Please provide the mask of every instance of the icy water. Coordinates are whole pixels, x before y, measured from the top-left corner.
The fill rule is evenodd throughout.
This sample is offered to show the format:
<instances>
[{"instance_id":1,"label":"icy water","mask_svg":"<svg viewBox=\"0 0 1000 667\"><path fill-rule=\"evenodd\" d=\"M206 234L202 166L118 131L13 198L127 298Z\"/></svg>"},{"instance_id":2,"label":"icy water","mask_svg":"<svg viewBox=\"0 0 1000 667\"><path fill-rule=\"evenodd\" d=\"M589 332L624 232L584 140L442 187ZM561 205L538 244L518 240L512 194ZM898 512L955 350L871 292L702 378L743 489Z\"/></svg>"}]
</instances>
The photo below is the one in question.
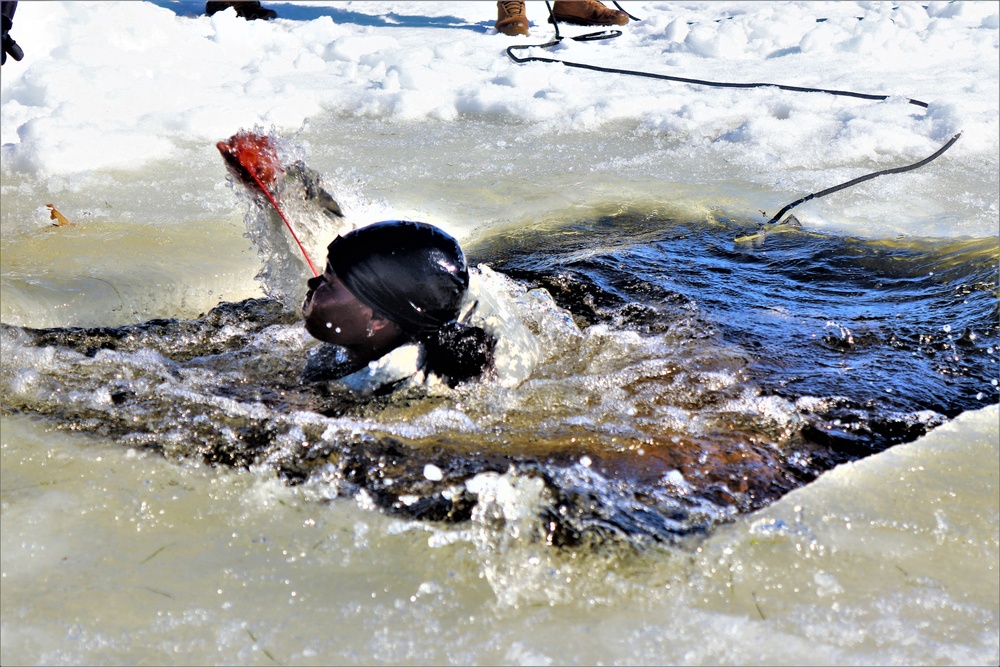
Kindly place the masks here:
<instances>
[{"instance_id":1,"label":"icy water","mask_svg":"<svg viewBox=\"0 0 1000 667\"><path fill-rule=\"evenodd\" d=\"M550 137L535 161L505 171L469 149L480 141L474 125L420 167L420 143L446 139L424 129L408 147L364 127L370 150L339 171L340 156L315 143L328 129L300 138L350 208L377 219L391 193L412 216L450 223L489 282L542 338L544 356L532 379L512 391L488 383L361 404L299 387L297 379L312 343L286 310L255 297L256 252L242 239L241 212L221 180L221 166L196 151L186 171L107 176L106 199L73 208L87 193L5 182L3 254L3 663L159 662L344 663L995 663L1000 657L998 457L998 239L839 234L787 229L740 243L757 225L747 214L760 196L731 179L690 185L629 178L649 169L648 138L636 132L619 146L624 158L578 178L564 173L539 183L549 151L581 165L581 152L608 153L600 138ZM83 224L66 230L32 226L41 198L57 195ZM180 190L203 178L191 200L175 204L151 183Z\"/></svg>"}]
</instances>

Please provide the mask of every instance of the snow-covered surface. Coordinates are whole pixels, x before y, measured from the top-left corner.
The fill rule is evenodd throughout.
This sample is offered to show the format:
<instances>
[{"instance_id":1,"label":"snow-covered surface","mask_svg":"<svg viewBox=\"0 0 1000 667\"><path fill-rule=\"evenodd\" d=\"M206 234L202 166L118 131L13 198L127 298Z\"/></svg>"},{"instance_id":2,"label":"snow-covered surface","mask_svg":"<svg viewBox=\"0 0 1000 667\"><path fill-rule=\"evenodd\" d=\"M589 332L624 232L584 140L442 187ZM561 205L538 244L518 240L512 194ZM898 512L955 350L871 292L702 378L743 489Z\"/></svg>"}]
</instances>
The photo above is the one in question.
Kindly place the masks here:
<instances>
[{"instance_id":1,"label":"snow-covered surface","mask_svg":"<svg viewBox=\"0 0 1000 667\"><path fill-rule=\"evenodd\" d=\"M515 65L502 51L509 44L540 44L552 35L544 2L527 2L533 35L511 39L493 31L496 10L492 2L266 2L280 13L277 21L243 21L232 10L205 17L201 1L19 3L12 33L27 54L21 63L8 62L2 73L2 153L4 178L47 179L71 190L100 184L102 172L139 169L159 160L190 161L190 145L203 146L205 161L217 160L211 145L242 127L257 125L292 133L317 117L446 123L478 118L503 121L512 131L496 140L497 157L515 138L539 127L556 134L628 130L646 133L659 149L658 161L644 171L654 178L699 183L728 179L775 193L770 207L868 172L912 163L932 153L959 130L964 136L948 154L919 172L882 179L824 213L827 219L841 215L862 233L881 217L903 215L919 221L904 231L927 236L989 235L996 232L1000 105L997 4L993 2L628 2L625 7L643 20L628 25L619 39L593 43L563 42L557 49L531 52L573 61L717 81L764 82L892 95L883 102L764 89L719 89L577 70L549 64ZM909 97L928 102L927 110L906 103ZM642 165L633 164L628 176L642 177ZM565 25L566 36L587 31ZM747 200L747 212L764 205Z\"/></svg>"}]
</instances>

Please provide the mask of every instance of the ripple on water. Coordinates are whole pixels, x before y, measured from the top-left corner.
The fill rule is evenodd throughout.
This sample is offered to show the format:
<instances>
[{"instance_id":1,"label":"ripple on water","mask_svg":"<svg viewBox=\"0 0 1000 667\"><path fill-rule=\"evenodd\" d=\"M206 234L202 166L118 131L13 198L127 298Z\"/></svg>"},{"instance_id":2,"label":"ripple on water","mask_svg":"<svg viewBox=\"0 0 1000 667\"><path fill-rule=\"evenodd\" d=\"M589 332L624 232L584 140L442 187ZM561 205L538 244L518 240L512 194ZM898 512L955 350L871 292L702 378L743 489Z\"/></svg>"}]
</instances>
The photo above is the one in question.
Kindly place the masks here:
<instances>
[{"instance_id":1,"label":"ripple on water","mask_svg":"<svg viewBox=\"0 0 1000 667\"><path fill-rule=\"evenodd\" d=\"M837 238L797 231L769 237L756 248L734 243L741 225L725 220L681 222L629 211L565 226L563 235L537 229L481 241L469 254L495 268L482 275L539 338L543 355L535 374L514 390L487 381L434 392L400 393L363 402L299 383L311 341L303 334L294 312L267 298L221 305L198 321L159 320L123 327L36 330L4 326L0 336L5 361L0 386L5 411L43 415L62 428L95 432L133 446L226 466L265 466L291 484L326 487L329 496L349 495L401 516L469 525L479 540L511 539L547 545L650 544L703 533L712 526L766 505L834 466L915 438L946 419L997 400L996 240L883 242ZM501 590L508 562L492 575ZM600 248L584 240L608 239Z\"/></svg>"}]
</instances>

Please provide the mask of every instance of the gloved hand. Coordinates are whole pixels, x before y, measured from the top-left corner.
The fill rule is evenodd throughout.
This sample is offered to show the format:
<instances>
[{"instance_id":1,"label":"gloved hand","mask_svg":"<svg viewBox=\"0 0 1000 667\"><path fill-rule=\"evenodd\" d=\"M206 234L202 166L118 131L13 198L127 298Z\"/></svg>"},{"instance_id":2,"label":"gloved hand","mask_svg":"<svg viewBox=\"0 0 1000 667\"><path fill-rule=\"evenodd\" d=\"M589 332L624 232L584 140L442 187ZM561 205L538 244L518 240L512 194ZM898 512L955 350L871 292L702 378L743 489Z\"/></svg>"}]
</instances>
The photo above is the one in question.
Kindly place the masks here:
<instances>
[{"instance_id":1,"label":"gloved hand","mask_svg":"<svg viewBox=\"0 0 1000 667\"><path fill-rule=\"evenodd\" d=\"M8 53L14 60L20 61L24 55L22 50L9 34L9 32L12 27L12 22L17 3L16 1L5 1L0 4L0 27L2 30L2 52L0 52L0 65L5 64Z\"/></svg>"}]
</instances>

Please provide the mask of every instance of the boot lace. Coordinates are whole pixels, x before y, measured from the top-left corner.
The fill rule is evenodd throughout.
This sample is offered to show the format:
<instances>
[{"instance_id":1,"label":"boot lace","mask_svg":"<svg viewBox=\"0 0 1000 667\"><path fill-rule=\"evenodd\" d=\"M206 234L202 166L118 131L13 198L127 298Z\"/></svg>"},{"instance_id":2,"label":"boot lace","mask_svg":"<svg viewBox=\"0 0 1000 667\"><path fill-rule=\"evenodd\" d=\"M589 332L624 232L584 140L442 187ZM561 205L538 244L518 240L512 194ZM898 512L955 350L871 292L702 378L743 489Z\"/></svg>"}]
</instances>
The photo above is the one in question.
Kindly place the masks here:
<instances>
[{"instance_id":1,"label":"boot lace","mask_svg":"<svg viewBox=\"0 0 1000 667\"><path fill-rule=\"evenodd\" d=\"M506 16L511 17L520 16L524 15L525 6L523 1L517 0L519 1L513 1L501 2L501 5Z\"/></svg>"}]
</instances>

